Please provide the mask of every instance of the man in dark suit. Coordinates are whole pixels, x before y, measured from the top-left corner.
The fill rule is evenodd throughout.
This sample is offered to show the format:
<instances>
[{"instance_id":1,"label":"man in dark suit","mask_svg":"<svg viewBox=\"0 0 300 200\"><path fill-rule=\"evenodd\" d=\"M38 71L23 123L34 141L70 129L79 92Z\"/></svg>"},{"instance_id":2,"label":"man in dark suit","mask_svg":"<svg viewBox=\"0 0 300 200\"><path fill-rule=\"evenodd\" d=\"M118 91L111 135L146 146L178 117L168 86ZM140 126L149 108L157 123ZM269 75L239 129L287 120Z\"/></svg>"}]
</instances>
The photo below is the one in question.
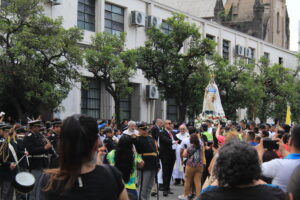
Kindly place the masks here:
<instances>
[{"instance_id":1,"label":"man in dark suit","mask_svg":"<svg viewBox=\"0 0 300 200\"><path fill-rule=\"evenodd\" d=\"M163 194L164 196L168 196L168 194L172 194L170 191L170 183L172 175L173 169L175 163L176 157L175 151L176 147L172 146L177 144L176 137L172 132L172 123L169 119L164 122L164 129L160 132L159 137L159 145L160 151L159 156L161 160L162 166L163 189Z\"/></svg>"},{"instance_id":2,"label":"man in dark suit","mask_svg":"<svg viewBox=\"0 0 300 200\"><path fill-rule=\"evenodd\" d=\"M152 136L155 140L156 141L158 140L159 134L161 130L163 123L161 119L156 119L155 122L154 126L151 128L151 134Z\"/></svg>"}]
</instances>

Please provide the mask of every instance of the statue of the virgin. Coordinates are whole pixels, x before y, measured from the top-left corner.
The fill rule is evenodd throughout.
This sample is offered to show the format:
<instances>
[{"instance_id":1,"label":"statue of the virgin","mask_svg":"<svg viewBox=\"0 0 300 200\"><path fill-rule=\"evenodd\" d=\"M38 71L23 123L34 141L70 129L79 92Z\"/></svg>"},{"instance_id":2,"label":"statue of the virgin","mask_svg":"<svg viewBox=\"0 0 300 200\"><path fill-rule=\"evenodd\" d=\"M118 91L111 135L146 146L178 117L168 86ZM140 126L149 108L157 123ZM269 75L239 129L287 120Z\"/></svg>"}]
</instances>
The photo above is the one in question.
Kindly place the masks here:
<instances>
[{"instance_id":1,"label":"statue of the virgin","mask_svg":"<svg viewBox=\"0 0 300 200\"><path fill-rule=\"evenodd\" d=\"M214 77L213 75L208 85L205 90L203 105L202 115L209 115L214 116L225 117L225 114L223 109L219 92L217 84L215 82Z\"/></svg>"}]
</instances>

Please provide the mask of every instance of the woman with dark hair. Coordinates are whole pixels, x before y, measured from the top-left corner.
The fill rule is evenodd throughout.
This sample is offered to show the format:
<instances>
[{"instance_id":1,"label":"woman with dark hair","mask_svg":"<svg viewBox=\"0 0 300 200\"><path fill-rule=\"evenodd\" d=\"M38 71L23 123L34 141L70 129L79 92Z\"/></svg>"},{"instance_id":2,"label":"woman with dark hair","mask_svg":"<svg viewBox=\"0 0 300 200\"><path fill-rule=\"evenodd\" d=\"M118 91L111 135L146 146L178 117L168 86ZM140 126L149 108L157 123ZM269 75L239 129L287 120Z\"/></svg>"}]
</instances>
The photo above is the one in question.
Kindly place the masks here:
<instances>
[{"instance_id":1,"label":"woman with dark hair","mask_svg":"<svg viewBox=\"0 0 300 200\"><path fill-rule=\"evenodd\" d=\"M203 170L203 166L205 157L204 152L204 148L202 144L200 143L199 136L196 134L192 134L190 137L190 142L191 146L187 149L184 150L183 156L187 158L185 173L184 194L179 196L178 198L183 200L188 199L188 195L192 194L191 193L191 188L193 184L194 184L196 192L196 195L199 196L201 191L201 179Z\"/></svg>"},{"instance_id":2,"label":"woman with dark hair","mask_svg":"<svg viewBox=\"0 0 300 200\"><path fill-rule=\"evenodd\" d=\"M245 142L237 140L232 140L224 145L220 150L219 155L216 161L214 172L218 180L213 184L215 186L210 186L203 190L199 200L207 200L216 199L221 200L225 199L238 200L242 199L245 200L285 200L285 195L282 190L278 187L273 185L268 185L259 179L261 175L261 170L260 163L257 152L255 149Z\"/></svg>"},{"instance_id":3,"label":"woman with dark hair","mask_svg":"<svg viewBox=\"0 0 300 200\"><path fill-rule=\"evenodd\" d=\"M142 168L144 164L144 163L140 155L133 151L133 139L128 135L123 135L120 139L118 144L115 150L113 150L108 154L107 159L110 164L115 166L118 170L119 169L123 176L123 179L125 183L125 187L127 190L130 200L136 200L138 196L136 188L137 172L136 167Z\"/></svg>"},{"instance_id":4,"label":"woman with dark hair","mask_svg":"<svg viewBox=\"0 0 300 200\"><path fill-rule=\"evenodd\" d=\"M66 199L78 200L76 199L103 200L111 199L118 200L128 200L128 197L122 181L122 177L119 171L109 165L105 166L96 165L97 157L97 152L100 142L97 134L98 132L96 120L90 117L82 115L74 115L64 120L60 136L59 151L59 168L55 169L47 170L38 183L39 191L36 197L39 200L59 200Z\"/></svg>"}]
</instances>

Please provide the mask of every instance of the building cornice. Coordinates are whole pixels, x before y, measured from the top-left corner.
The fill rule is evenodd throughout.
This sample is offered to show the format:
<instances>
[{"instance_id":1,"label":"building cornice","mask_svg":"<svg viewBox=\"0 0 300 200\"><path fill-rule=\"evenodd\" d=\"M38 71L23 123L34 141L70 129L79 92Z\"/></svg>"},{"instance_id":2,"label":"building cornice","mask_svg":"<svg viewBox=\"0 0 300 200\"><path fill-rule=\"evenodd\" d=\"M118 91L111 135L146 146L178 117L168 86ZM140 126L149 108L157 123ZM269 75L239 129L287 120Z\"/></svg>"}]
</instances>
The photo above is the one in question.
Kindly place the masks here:
<instances>
[{"instance_id":1,"label":"building cornice","mask_svg":"<svg viewBox=\"0 0 300 200\"><path fill-rule=\"evenodd\" d=\"M213 27L216 28L241 36L246 38L252 40L256 41L266 46L269 46L278 50L295 55L296 55L294 52L289 50L265 41L247 34L241 32L224 26L213 21L210 21L203 18L192 15L187 12L177 9L161 3L156 0L138 0L140 1L151 4L153 4L156 6L169 11L172 12L176 12L184 14L187 17L200 22L204 24L208 24Z\"/></svg>"}]
</instances>

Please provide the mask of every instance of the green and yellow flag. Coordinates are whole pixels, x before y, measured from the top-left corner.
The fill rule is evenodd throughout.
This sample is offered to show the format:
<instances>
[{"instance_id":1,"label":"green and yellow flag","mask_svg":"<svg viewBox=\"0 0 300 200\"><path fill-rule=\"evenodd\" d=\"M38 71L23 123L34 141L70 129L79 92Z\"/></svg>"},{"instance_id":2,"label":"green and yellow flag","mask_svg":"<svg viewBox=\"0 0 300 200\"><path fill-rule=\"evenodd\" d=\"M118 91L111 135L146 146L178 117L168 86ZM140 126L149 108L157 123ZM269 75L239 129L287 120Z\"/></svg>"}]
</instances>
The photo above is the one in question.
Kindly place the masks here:
<instances>
[{"instance_id":1,"label":"green and yellow flag","mask_svg":"<svg viewBox=\"0 0 300 200\"><path fill-rule=\"evenodd\" d=\"M291 125L291 109L289 104L287 107L286 120L285 124L290 125Z\"/></svg>"}]
</instances>

